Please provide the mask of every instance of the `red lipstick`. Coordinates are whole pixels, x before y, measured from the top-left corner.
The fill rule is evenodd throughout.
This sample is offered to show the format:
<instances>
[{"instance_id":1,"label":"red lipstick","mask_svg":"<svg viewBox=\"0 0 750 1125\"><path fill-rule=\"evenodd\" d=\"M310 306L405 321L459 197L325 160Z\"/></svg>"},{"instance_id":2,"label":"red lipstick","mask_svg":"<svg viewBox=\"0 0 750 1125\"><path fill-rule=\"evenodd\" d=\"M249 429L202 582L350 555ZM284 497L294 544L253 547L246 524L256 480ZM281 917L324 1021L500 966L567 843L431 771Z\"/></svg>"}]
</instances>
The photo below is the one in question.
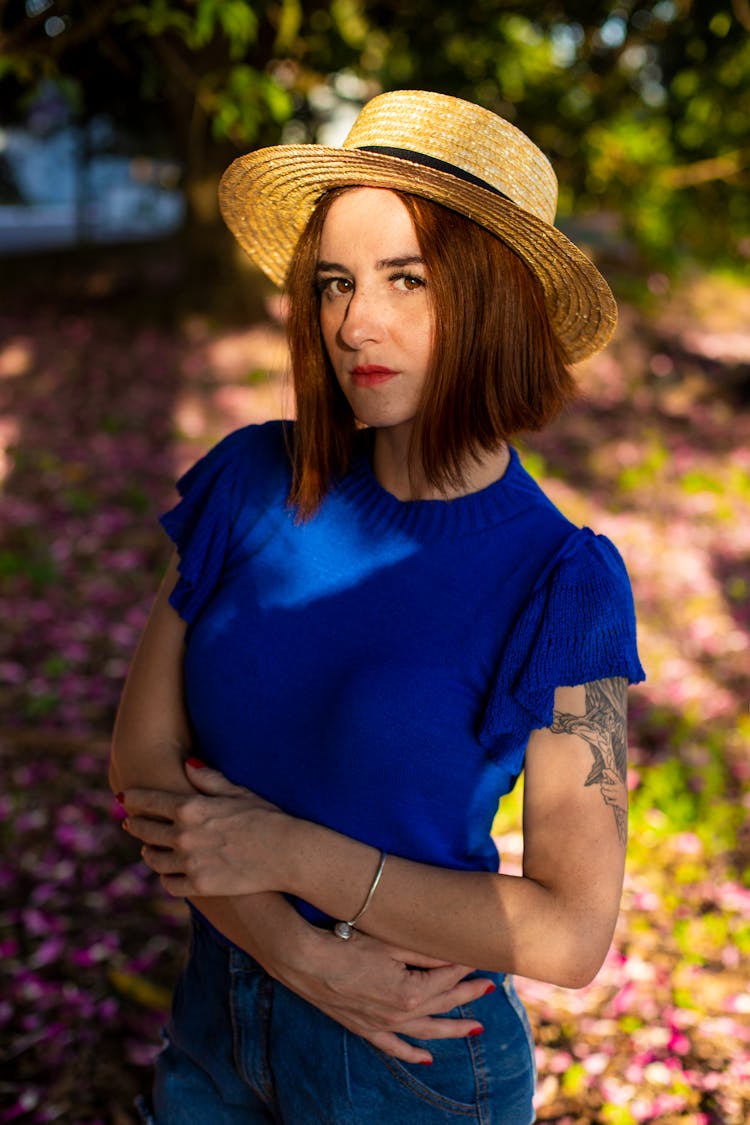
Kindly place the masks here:
<instances>
[{"instance_id":1,"label":"red lipstick","mask_svg":"<svg viewBox=\"0 0 750 1125\"><path fill-rule=\"evenodd\" d=\"M355 385L361 387L373 386L387 381L398 373L386 367L379 365L369 364L371 365L359 365L351 370L351 374L352 380Z\"/></svg>"}]
</instances>

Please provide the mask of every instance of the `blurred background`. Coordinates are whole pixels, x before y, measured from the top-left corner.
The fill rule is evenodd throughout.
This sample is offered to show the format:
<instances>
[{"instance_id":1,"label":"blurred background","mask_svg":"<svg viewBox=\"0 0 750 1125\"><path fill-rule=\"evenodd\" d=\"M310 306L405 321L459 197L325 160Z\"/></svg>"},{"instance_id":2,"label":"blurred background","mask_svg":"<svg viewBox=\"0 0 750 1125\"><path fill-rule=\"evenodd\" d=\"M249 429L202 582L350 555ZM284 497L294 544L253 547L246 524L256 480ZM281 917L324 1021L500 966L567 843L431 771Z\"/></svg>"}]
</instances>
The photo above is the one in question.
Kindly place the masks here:
<instances>
[{"instance_id":1,"label":"blurred background","mask_svg":"<svg viewBox=\"0 0 750 1125\"><path fill-rule=\"evenodd\" d=\"M146 1087L185 933L184 909L163 895L123 834L105 780L108 738L123 677L168 553L155 517L173 502L175 477L226 432L245 423L292 413L279 298L233 246L217 215L217 178L235 155L279 140L340 142L362 103L383 89L425 87L479 101L526 130L551 159L560 180L559 225L597 260L620 301L620 327L606 352L578 368L584 398L546 433L520 443L525 463L570 518L613 537L626 559L634 584L647 682L631 692L632 836L622 915L610 956L595 983L578 993L520 981L539 1043L538 1120L566 1125L742 1125L750 1119L750 833L750 291L750 5L747 0L442 1L172 0L0 0L0 816L0 954L0 1122L132 1125L134 1094ZM505 865L512 870L520 854L520 795L504 803L496 826Z\"/></svg>"}]
</instances>

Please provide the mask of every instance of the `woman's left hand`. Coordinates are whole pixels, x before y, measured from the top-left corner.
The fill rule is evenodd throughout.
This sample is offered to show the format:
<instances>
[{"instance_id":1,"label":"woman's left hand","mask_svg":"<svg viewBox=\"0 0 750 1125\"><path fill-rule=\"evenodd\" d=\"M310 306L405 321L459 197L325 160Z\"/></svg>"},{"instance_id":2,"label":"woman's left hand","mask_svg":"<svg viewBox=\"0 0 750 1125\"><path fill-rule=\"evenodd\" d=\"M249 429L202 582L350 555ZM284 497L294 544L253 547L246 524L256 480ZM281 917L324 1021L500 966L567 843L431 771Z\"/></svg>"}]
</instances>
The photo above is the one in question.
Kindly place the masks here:
<instances>
[{"instance_id":1,"label":"woman's left hand","mask_svg":"<svg viewBox=\"0 0 750 1125\"><path fill-rule=\"evenodd\" d=\"M141 854L145 863L159 875L166 890L176 897L194 897L236 895L285 890L281 863L284 820L288 819L280 809L245 788L233 784L218 771L206 767L198 768L186 763L186 774L197 793L187 795L148 789L129 789L123 795L123 806L127 814L123 826L127 832L143 842Z\"/></svg>"}]
</instances>

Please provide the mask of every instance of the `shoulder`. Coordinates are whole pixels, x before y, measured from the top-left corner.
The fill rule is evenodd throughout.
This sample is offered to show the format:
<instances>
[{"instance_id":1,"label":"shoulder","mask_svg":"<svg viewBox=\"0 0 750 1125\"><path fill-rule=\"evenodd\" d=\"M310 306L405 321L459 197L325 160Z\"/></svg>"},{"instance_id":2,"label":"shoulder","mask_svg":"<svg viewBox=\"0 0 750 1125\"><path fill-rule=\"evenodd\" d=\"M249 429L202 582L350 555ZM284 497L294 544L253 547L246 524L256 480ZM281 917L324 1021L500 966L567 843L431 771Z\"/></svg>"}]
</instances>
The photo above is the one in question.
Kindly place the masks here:
<instances>
[{"instance_id":1,"label":"shoulder","mask_svg":"<svg viewBox=\"0 0 750 1125\"><path fill-rule=\"evenodd\" d=\"M617 548L610 539L586 526L580 528L566 516L525 468L515 448L511 453L508 475L520 510L525 515L536 547L530 562L536 561L538 567L531 594L559 592L563 595L572 588L582 588L588 597L598 589L601 593L630 590L630 583L624 562Z\"/></svg>"},{"instance_id":2,"label":"shoulder","mask_svg":"<svg viewBox=\"0 0 750 1125\"><path fill-rule=\"evenodd\" d=\"M192 465L178 480L177 487L181 497L202 496L209 491L218 499L221 495L227 499L238 490L245 494L249 485L253 492L259 481L289 482L290 476L291 423L275 420L269 422L244 426L227 434Z\"/></svg>"},{"instance_id":3,"label":"shoulder","mask_svg":"<svg viewBox=\"0 0 750 1125\"><path fill-rule=\"evenodd\" d=\"M514 644L523 651L533 644L537 675L557 684L573 685L615 674L625 674L632 681L642 678L642 671L634 658L636 630L635 610L630 580L625 564L617 548L609 538L586 527L572 531L538 577L530 598L516 625ZM613 667L612 660L619 652L623 668Z\"/></svg>"},{"instance_id":4,"label":"shoulder","mask_svg":"<svg viewBox=\"0 0 750 1125\"><path fill-rule=\"evenodd\" d=\"M504 476L500 481L509 503L509 511L514 517L518 531L529 539L529 549L526 559L529 568L532 572L536 566L538 574L545 573L564 545L581 531L559 508L525 466L517 450L511 446L509 463Z\"/></svg>"},{"instance_id":5,"label":"shoulder","mask_svg":"<svg viewBox=\"0 0 750 1125\"><path fill-rule=\"evenodd\" d=\"M179 502L161 517L161 524L178 549L180 579L170 599L172 605L187 622L192 622L209 599L226 560L238 535L254 525L266 510L283 506L290 482L290 466L284 422L272 422L262 425L247 426L226 435L178 480Z\"/></svg>"},{"instance_id":6,"label":"shoulder","mask_svg":"<svg viewBox=\"0 0 750 1125\"><path fill-rule=\"evenodd\" d=\"M609 597L626 596L630 598L630 581L624 560L614 543L606 536L586 527L578 528L570 525L571 529L559 551L550 561L537 581L537 589L545 588L550 592L557 591L562 597L572 597L574 590L580 590L587 599L594 599L598 608L604 608L598 603L606 603Z\"/></svg>"},{"instance_id":7,"label":"shoulder","mask_svg":"<svg viewBox=\"0 0 750 1125\"><path fill-rule=\"evenodd\" d=\"M554 694L558 687L580 685L617 676L635 684L645 677L637 652L635 611L629 577L620 553L610 539L587 528L573 528L537 575L531 594L513 625L499 663L497 677L489 699L481 736L488 744L504 732L512 732L521 739L531 730L551 726Z\"/></svg>"},{"instance_id":8,"label":"shoulder","mask_svg":"<svg viewBox=\"0 0 750 1125\"><path fill-rule=\"evenodd\" d=\"M293 423L282 420L273 420L258 424L250 424L230 432L217 442L196 464L209 459L227 464L246 465L254 465L283 466L288 464L293 432Z\"/></svg>"}]
</instances>

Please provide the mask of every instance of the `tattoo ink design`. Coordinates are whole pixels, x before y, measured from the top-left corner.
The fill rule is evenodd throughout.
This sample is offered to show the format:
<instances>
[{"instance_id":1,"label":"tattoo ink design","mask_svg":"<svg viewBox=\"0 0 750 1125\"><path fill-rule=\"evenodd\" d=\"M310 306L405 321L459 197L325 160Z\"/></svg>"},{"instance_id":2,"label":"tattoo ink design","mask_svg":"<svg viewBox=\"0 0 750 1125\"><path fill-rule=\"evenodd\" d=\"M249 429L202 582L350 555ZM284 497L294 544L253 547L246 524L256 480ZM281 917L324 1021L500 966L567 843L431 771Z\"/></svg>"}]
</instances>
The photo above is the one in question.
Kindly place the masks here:
<instances>
[{"instance_id":1,"label":"tattoo ink design","mask_svg":"<svg viewBox=\"0 0 750 1125\"><path fill-rule=\"evenodd\" d=\"M619 839L625 845L627 840L627 741L626 718L626 681L620 677L585 684L585 715L581 716L554 711L551 732L575 734L589 744L594 761L584 786L599 785L603 799L613 810Z\"/></svg>"}]
</instances>

